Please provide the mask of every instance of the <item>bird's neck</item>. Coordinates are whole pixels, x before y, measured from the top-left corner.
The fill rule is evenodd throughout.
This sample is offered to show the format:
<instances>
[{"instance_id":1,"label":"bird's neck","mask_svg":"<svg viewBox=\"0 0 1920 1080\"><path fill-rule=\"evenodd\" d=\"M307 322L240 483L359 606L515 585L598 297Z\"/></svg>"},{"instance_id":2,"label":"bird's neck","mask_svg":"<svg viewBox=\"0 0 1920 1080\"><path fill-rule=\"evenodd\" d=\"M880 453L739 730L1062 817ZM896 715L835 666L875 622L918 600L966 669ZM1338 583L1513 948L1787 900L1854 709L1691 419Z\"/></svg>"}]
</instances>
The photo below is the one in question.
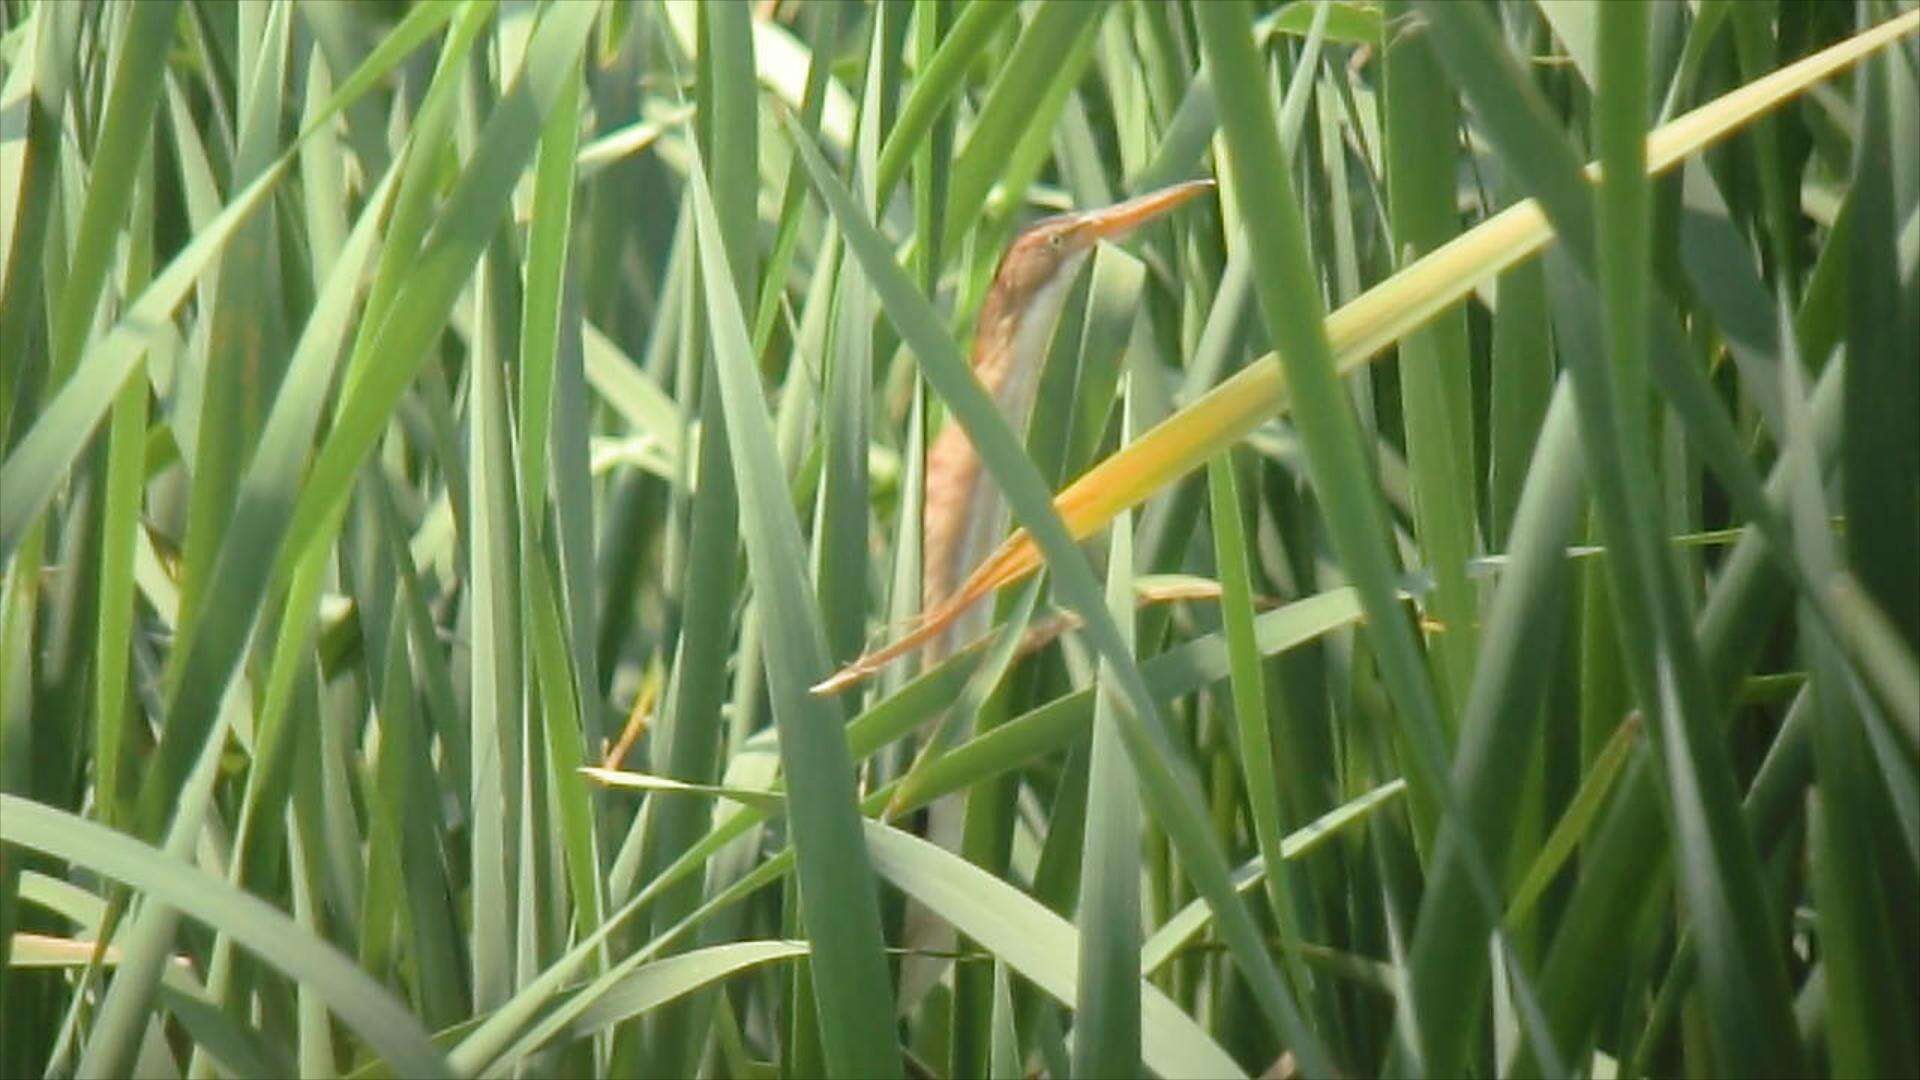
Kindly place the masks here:
<instances>
[{"instance_id":1,"label":"bird's neck","mask_svg":"<svg viewBox=\"0 0 1920 1080\"><path fill-rule=\"evenodd\" d=\"M1023 427L1060 311L1077 275L1079 260L1073 261L1022 298L991 297L983 312L977 330L971 359L974 373L1016 431Z\"/></svg>"}]
</instances>

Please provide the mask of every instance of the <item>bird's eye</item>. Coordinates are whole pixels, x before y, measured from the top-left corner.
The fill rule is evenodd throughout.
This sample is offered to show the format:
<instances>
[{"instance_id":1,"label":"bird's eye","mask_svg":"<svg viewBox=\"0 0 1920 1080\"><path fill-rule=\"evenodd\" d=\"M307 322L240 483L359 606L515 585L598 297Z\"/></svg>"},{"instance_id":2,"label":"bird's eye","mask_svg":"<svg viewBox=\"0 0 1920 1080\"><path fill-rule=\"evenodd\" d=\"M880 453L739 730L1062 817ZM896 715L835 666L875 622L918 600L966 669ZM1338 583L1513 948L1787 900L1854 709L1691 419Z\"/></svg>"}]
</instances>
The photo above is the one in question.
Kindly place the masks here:
<instances>
[{"instance_id":1,"label":"bird's eye","mask_svg":"<svg viewBox=\"0 0 1920 1080\"><path fill-rule=\"evenodd\" d=\"M1055 250L1059 250L1063 245L1063 237L1056 233L1048 237L1049 246Z\"/></svg>"}]
</instances>

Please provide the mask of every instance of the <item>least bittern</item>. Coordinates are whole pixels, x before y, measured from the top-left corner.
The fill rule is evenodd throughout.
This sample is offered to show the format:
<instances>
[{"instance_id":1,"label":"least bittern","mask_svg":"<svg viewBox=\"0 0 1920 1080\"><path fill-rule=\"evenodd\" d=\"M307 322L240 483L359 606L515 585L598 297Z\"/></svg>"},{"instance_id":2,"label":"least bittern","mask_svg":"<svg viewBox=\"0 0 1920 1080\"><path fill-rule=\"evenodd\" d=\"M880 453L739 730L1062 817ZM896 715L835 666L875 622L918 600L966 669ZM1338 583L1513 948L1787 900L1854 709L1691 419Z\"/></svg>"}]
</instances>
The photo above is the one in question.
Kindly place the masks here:
<instances>
[{"instance_id":1,"label":"least bittern","mask_svg":"<svg viewBox=\"0 0 1920 1080\"><path fill-rule=\"evenodd\" d=\"M1024 426L1055 323L1077 272L1099 241L1116 239L1178 207L1214 185L1206 179L1172 185L1103 209L1052 216L1022 231L1002 257L978 318L970 356L972 371L1017 431ZM965 574L1007 533L1007 506L990 480L982 475L981 463L965 431L950 417L927 456L923 519L923 615L934 617ZM928 626L927 662L938 661L961 636L958 626Z\"/></svg>"}]
</instances>

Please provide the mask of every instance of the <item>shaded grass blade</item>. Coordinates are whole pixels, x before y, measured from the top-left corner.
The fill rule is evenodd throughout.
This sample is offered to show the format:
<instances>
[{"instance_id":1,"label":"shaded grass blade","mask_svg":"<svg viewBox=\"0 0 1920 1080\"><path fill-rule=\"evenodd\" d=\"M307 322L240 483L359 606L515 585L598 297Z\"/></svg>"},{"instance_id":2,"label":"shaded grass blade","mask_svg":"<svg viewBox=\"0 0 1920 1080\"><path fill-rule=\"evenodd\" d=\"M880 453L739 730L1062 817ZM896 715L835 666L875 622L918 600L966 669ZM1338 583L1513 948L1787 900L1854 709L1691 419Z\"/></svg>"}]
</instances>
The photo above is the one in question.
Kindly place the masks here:
<instances>
[{"instance_id":1,"label":"shaded grass blade","mask_svg":"<svg viewBox=\"0 0 1920 1080\"><path fill-rule=\"evenodd\" d=\"M834 707L806 692L827 666L826 642L807 591L804 554L758 383L732 271L716 240L721 234L702 180L693 177L693 203L699 224L702 277L715 332L715 361L728 420L735 477L742 495L742 528L759 602L769 621L766 659L785 772L803 896L802 920L814 949L811 961L826 1063L838 1075L889 1075L900 1071L887 993L890 983L883 960L877 894L860 839L850 756Z\"/></svg>"}]
</instances>

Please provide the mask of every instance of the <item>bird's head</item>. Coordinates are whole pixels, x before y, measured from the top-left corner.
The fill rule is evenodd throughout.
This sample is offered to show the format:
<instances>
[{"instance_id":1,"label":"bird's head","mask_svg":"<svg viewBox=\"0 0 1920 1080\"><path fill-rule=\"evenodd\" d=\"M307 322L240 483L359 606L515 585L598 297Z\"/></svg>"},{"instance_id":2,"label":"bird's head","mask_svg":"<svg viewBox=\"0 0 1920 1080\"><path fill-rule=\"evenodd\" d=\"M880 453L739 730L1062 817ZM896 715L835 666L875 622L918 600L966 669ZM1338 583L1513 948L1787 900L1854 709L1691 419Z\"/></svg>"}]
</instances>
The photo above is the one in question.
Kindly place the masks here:
<instances>
[{"instance_id":1,"label":"bird's head","mask_svg":"<svg viewBox=\"0 0 1920 1080\"><path fill-rule=\"evenodd\" d=\"M1004 288L1011 296L1030 296L1064 274L1070 276L1100 240L1118 240L1135 229L1159 217L1214 186L1212 179L1199 179L1169 186L1101 209L1056 215L1035 223L1020 234L1005 252L994 280L995 290Z\"/></svg>"}]
</instances>

